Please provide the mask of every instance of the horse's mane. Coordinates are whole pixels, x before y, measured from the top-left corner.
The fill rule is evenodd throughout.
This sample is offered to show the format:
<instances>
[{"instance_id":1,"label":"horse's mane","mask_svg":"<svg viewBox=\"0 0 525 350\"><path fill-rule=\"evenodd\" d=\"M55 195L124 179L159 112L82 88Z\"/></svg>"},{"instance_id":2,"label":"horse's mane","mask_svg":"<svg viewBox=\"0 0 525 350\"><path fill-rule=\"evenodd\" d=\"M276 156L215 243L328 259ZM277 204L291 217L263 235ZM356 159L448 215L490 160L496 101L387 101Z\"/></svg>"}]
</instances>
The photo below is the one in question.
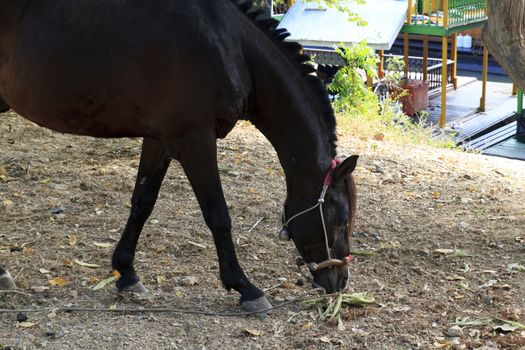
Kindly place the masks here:
<instances>
[{"instance_id":1,"label":"horse's mane","mask_svg":"<svg viewBox=\"0 0 525 350\"><path fill-rule=\"evenodd\" d=\"M332 107L325 87L321 80L314 75L315 69L310 62L310 56L306 55L302 53L302 47L299 43L286 41L284 40L291 34L284 28L277 29L279 22L276 20L267 16L262 8L254 6L252 0L231 0L239 9L243 13L272 41L289 60L302 76L311 93L318 101L320 105L322 114L321 120L325 126L327 131L332 159L336 156L336 121Z\"/></svg>"}]
</instances>

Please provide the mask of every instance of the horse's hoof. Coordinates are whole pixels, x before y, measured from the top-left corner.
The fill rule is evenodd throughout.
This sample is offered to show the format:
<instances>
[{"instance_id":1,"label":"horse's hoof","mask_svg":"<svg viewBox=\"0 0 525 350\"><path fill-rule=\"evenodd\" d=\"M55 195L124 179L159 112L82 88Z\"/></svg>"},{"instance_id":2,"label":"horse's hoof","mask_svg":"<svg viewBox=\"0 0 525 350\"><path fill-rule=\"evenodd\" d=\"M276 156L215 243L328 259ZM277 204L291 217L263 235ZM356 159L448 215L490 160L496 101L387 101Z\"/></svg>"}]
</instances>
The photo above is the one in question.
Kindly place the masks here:
<instances>
[{"instance_id":1,"label":"horse's hoof","mask_svg":"<svg viewBox=\"0 0 525 350\"><path fill-rule=\"evenodd\" d=\"M127 299L134 302L143 303L152 302L154 298L154 295L150 293L146 287L145 287L140 281L132 285L118 290L118 295L123 298Z\"/></svg>"},{"instance_id":2,"label":"horse's hoof","mask_svg":"<svg viewBox=\"0 0 525 350\"><path fill-rule=\"evenodd\" d=\"M7 271L1 275L0 276L0 290L12 290L16 289L16 285L10 274Z\"/></svg>"},{"instance_id":3,"label":"horse's hoof","mask_svg":"<svg viewBox=\"0 0 525 350\"><path fill-rule=\"evenodd\" d=\"M149 291L140 281L130 286L124 287L125 288L119 290L120 293L124 293L143 294L149 294Z\"/></svg>"},{"instance_id":4,"label":"horse's hoof","mask_svg":"<svg viewBox=\"0 0 525 350\"><path fill-rule=\"evenodd\" d=\"M246 301L241 302L241 307L246 311L255 313L260 317L266 317L268 313L272 308L272 306L265 296L262 296L258 298L258 299Z\"/></svg>"}]
</instances>

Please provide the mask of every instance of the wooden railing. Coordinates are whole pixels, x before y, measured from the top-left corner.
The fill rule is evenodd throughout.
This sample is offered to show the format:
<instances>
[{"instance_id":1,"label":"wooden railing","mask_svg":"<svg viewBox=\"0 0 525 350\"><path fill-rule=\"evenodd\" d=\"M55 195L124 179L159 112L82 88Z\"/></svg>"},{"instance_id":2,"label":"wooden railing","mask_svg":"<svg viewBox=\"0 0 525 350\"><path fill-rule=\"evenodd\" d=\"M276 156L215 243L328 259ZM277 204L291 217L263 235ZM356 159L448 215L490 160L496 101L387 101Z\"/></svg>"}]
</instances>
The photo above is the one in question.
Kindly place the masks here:
<instances>
[{"instance_id":1,"label":"wooden railing","mask_svg":"<svg viewBox=\"0 0 525 350\"><path fill-rule=\"evenodd\" d=\"M429 83L429 92L441 90L442 86L442 72L443 60L439 58L428 58L426 79ZM425 75L424 72L425 67L424 66L423 58L419 57L409 56L408 63L408 71L406 75L407 79L424 80ZM453 83L452 79L453 61L451 60L447 60L447 84L452 84ZM384 55L385 61L387 63L389 58L401 58L404 56L388 55ZM387 73L389 68L384 68ZM388 67L388 63L384 66Z\"/></svg>"},{"instance_id":2,"label":"wooden railing","mask_svg":"<svg viewBox=\"0 0 525 350\"><path fill-rule=\"evenodd\" d=\"M487 0L408 0L408 10L407 23L412 24L448 28L468 24L486 19L487 13Z\"/></svg>"}]
</instances>

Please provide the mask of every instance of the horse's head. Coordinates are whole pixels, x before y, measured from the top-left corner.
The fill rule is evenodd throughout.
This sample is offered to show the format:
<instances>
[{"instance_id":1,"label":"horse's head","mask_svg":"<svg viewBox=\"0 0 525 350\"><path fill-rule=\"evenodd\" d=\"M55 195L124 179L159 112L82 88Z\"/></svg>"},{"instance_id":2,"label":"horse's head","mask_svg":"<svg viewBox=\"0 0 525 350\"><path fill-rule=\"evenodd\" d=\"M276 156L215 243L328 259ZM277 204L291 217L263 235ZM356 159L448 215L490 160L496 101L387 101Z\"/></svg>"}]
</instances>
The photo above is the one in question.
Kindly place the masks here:
<instances>
[{"instance_id":1,"label":"horse's head","mask_svg":"<svg viewBox=\"0 0 525 350\"><path fill-rule=\"evenodd\" d=\"M280 239L292 239L299 253L298 264L307 266L314 278L314 286L323 288L328 294L342 290L346 286L348 279L348 265L351 260L349 242L355 218L356 200L356 188L352 173L356 166L358 156L352 156L340 163L334 163L325 180L316 205L309 207L303 203L301 208L299 203L295 204L293 208L285 208L286 219L280 234Z\"/></svg>"}]
</instances>

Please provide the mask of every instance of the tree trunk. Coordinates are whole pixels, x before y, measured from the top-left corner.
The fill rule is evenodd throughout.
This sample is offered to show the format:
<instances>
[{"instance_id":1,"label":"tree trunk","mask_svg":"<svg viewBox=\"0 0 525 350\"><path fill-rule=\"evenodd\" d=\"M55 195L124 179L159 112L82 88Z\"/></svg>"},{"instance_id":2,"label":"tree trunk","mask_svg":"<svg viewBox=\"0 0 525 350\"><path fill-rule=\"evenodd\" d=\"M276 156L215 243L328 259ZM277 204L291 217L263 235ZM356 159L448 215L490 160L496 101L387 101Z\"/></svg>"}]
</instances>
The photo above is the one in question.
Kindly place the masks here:
<instances>
[{"instance_id":1,"label":"tree trunk","mask_svg":"<svg viewBox=\"0 0 525 350\"><path fill-rule=\"evenodd\" d=\"M505 70L512 80L521 87L525 88L525 0L488 0L488 5L489 11L488 22L483 31L483 39L491 54Z\"/></svg>"}]
</instances>

